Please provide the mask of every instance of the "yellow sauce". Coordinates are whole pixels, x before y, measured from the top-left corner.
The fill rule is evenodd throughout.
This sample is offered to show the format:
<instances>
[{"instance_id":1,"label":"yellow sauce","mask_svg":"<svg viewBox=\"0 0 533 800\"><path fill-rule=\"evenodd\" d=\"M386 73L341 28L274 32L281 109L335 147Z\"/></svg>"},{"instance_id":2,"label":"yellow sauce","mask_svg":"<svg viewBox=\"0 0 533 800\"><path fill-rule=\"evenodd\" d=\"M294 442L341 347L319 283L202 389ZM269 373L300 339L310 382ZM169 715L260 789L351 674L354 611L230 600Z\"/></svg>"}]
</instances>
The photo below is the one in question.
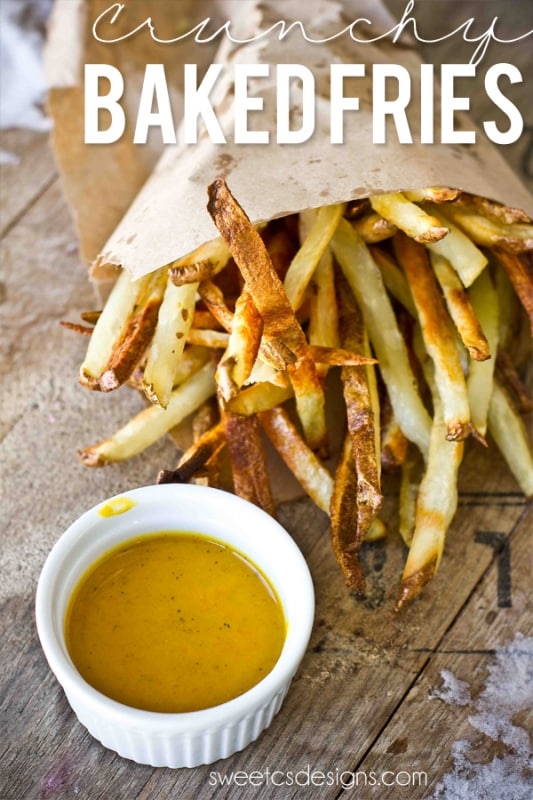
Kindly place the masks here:
<instances>
[{"instance_id":1,"label":"yellow sauce","mask_svg":"<svg viewBox=\"0 0 533 800\"><path fill-rule=\"evenodd\" d=\"M168 531L135 538L107 553L83 575L72 595L66 617L65 631L68 650L75 665L87 682L104 694L131 707L160 712L185 712L211 707L232 699L251 688L272 670L281 652L286 632L282 608L273 590L256 568L241 555L223 544L197 534Z\"/></svg>"},{"instance_id":2,"label":"yellow sauce","mask_svg":"<svg viewBox=\"0 0 533 800\"><path fill-rule=\"evenodd\" d=\"M134 501L127 497L115 497L99 509L99 515L106 517L110 517L124 513L135 506L135 501Z\"/></svg>"}]
</instances>

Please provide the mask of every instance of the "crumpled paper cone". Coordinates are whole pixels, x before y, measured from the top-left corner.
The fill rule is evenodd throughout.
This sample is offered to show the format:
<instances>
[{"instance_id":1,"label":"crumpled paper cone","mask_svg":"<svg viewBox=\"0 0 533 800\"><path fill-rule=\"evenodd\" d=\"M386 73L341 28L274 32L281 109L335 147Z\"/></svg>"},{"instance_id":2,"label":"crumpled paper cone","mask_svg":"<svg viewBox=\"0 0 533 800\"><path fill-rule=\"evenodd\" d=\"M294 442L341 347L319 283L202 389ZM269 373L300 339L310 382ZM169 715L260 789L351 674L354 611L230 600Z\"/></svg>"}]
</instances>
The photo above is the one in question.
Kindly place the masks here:
<instances>
[{"instance_id":1,"label":"crumpled paper cone","mask_svg":"<svg viewBox=\"0 0 533 800\"><path fill-rule=\"evenodd\" d=\"M479 130L476 145L417 144L421 100L417 93L420 63L415 46L395 45L386 39L376 43L357 44L346 35L328 42L310 44L295 30L281 43L274 33L258 41L235 46L225 38L215 60L228 66L217 84L214 106L228 144L215 144L206 136L193 146L179 144L167 146L154 170L92 265L97 274L111 266L123 266L136 278L181 257L218 234L205 209L207 187L216 177L225 176L231 189L254 223L310 208L360 198L375 193L410 189L445 184L532 211L533 200L496 148ZM306 142L298 145L276 144L276 73L271 67L270 78L250 79L248 95L264 97L264 111L250 114L250 126L269 131L270 145L236 144L232 141L234 116L231 64L243 63L275 64L291 62L309 67L316 78L316 123L314 135ZM353 20L365 16L374 22L373 33L390 30L394 23L381 5L357 0L342 3L333 0L242 0L222 4L242 38L251 37L279 20L302 21L309 35L320 40L345 28ZM394 134L385 146L372 144L372 68L373 63L401 63L413 75L413 97L407 111L415 144L399 144ZM330 119L329 67L333 62L366 63L366 76L355 81L361 109L344 115L345 144L330 144ZM293 109L297 114L301 98L295 88ZM474 130L474 125L463 114L463 125ZM438 90L436 86L435 109L439 108Z\"/></svg>"},{"instance_id":2,"label":"crumpled paper cone","mask_svg":"<svg viewBox=\"0 0 533 800\"><path fill-rule=\"evenodd\" d=\"M173 104L180 114L183 107L182 64L192 60L205 65L211 60L216 45L199 46L188 40L177 46L159 45L147 37L139 37L113 45L106 45L97 41L92 34L91 25L98 15L110 8L110 0L56 0L50 20L44 61L48 88L48 109L54 124L52 142L66 198L72 213L78 234L82 256L90 263L94 260L118 224L159 158L164 145L154 136L144 147L132 144L134 117L127 112L127 129L121 140L109 145L85 145L84 140L84 98L83 71L85 63L106 63L118 68L125 78L125 104L128 109L137 109L145 66L149 63L163 63L167 69L169 88ZM177 3L158 0L130 0L112 30L120 36L148 17L155 17L161 37L170 37L189 28L213 11L211 0L181 0ZM116 278L116 269L102 269L99 274L100 281Z\"/></svg>"}]
</instances>

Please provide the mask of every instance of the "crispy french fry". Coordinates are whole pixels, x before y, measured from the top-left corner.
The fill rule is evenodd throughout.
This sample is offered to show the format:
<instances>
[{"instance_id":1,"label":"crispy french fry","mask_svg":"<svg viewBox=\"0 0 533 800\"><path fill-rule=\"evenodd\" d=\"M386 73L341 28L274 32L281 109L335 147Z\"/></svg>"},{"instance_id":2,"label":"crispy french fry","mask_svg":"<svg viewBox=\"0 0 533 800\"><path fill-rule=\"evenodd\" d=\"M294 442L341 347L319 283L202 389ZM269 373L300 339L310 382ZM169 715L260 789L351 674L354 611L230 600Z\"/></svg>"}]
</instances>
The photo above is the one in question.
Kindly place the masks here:
<instances>
[{"instance_id":1,"label":"crispy french fry","mask_svg":"<svg viewBox=\"0 0 533 800\"><path fill-rule=\"evenodd\" d=\"M421 243L436 242L440 240L448 234L448 228L442 224L438 219L430 215L417 205L409 200L401 193L389 193L385 194L372 196L370 200L373 209L379 214L416 241Z\"/></svg>"},{"instance_id":2,"label":"crispy french fry","mask_svg":"<svg viewBox=\"0 0 533 800\"><path fill-rule=\"evenodd\" d=\"M309 496L319 508L328 513L333 489L333 479L328 471L315 454L306 444L291 421L286 410L279 406L268 410L262 411L258 414L260 422L271 442L286 464Z\"/></svg>"},{"instance_id":3,"label":"crispy french fry","mask_svg":"<svg viewBox=\"0 0 533 800\"><path fill-rule=\"evenodd\" d=\"M260 437L259 424L256 416L249 416L245 417L228 412L223 412L223 419L224 429L232 468L234 488L235 493L259 506L268 513L275 517L275 507L273 501L263 445Z\"/></svg>"},{"instance_id":4,"label":"crispy french fry","mask_svg":"<svg viewBox=\"0 0 533 800\"><path fill-rule=\"evenodd\" d=\"M299 414L308 444L314 449L322 450L326 443L326 431L323 393L314 362L310 356L306 339L262 240L252 224L229 190L224 180L218 179L209 188L208 209L216 225L226 242L245 280L257 309L263 320L265 334L269 337L270 346L276 345L283 360L287 351L296 357L295 363L287 363L287 369L293 385Z\"/></svg>"},{"instance_id":5,"label":"crispy french fry","mask_svg":"<svg viewBox=\"0 0 533 800\"><path fill-rule=\"evenodd\" d=\"M70 330L79 334L87 336L91 336L94 330L93 326L83 325L69 321L64 320L60 320L59 324L66 329Z\"/></svg>"},{"instance_id":6,"label":"crispy french fry","mask_svg":"<svg viewBox=\"0 0 533 800\"><path fill-rule=\"evenodd\" d=\"M324 253L317 266L311 284L310 307L308 333L309 342L311 346L319 346L333 348L337 348L339 343L338 328L338 315L334 275L333 257L329 247ZM328 365L322 364L316 368L320 379L324 380L329 368ZM319 361L314 354L313 357L315 361Z\"/></svg>"},{"instance_id":7,"label":"crispy french fry","mask_svg":"<svg viewBox=\"0 0 533 800\"><path fill-rule=\"evenodd\" d=\"M146 397L153 403L166 409L174 385L177 366L182 356L193 318L198 283L193 283L177 286L168 280L164 296L159 312L156 328L148 351L143 380L143 389Z\"/></svg>"},{"instance_id":8,"label":"crispy french fry","mask_svg":"<svg viewBox=\"0 0 533 800\"><path fill-rule=\"evenodd\" d=\"M447 259L458 274L464 287L468 288L474 281L487 265L488 261L486 256L467 235L448 218L447 213L450 206L445 206L445 211L442 210L442 206L437 206L430 204L424 207L445 225L449 230L448 235L440 241L426 244L429 250Z\"/></svg>"},{"instance_id":9,"label":"crispy french fry","mask_svg":"<svg viewBox=\"0 0 533 800\"><path fill-rule=\"evenodd\" d=\"M531 333L533 336L533 275L531 271L528 267L523 257L519 255L511 254L500 248L496 247L493 251L496 258L507 274L523 307L527 313L530 324Z\"/></svg>"},{"instance_id":10,"label":"crispy french fry","mask_svg":"<svg viewBox=\"0 0 533 800\"><path fill-rule=\"evenodd\" d=\"M358 555L365 536L370 530L370 525L365 533L357 525L358 515L357 498L358 484L351 435L346 435L340 460L336 470L330 507L331 523L331 538L333 551L344 575L347 586L358 594L364 594L366 587L365 575L359 560Z\"/></svg>"},{"instance_id":11,"label":"crispy french fry","mask_svg":"<svg viewBox=\"0 0 533 800\"><path fill-rule=\"evenodd\" d=\"M114 390L127 381L133 370L145 352L150 342L156 327L159 310L162 303L166 283L165 270L159 270L150 275L142 293L138 296L138 302L122 333L121 337L114 345L113 351L99 379L99 388L105 392Z\"/></svg>"},{"instance_id":12,"label":"crispy french fry","mask_svg":"<svg viewBox=\"0 0 533 800\"><path fill-rule=\"evenodd\" d=\"M501 222L505 224L524 223L528 224L532 222L527 214L522 210L504 205L479 196L461 192L457 198L455 206L463 208L485 217L496 222Z\"/></svg>"},{"instance_id":13,"label":"crispy french fry","mask_svg":"<svg viewBox=\"0 0 533 800\"><path fill-rule=\"evenodd\" d=\"M351 438L356 474L356 515L357 542L362 542L383 501L380 478L380 431L379 406L376 387L372 383L372 374L367 373L366 368L350 367L343 367L341 373L347 416L348 432ZM341 342L352 349L366 350L368 346L361 312L345 278L339 273L338 286Z\"/></svg>"},{"instance_id":14,"label":"crispy french fry","mask_svg":"<svg viewBox=\"0 0 533 800\"><path fill-rule=\"evenodd\" d=\"M433 251L430 255L431 264L445 299L448 310L463 343L473 360L483 361L489 358L491 354L490 347L479 320L474 311L468 295L461 282L456 272L446 258Z\"/></svg>"},{"instance_id":15,"label":"crispy french fry","mask_svg":"<svg viewBox=\"0 0 533 800\"><path fill-rule=\"evenodd\" d=\"M367 244L375 244L388 239L396 233L398 229L393 223L376 213L369 213L359 218L352 223L355 231Z\"/></svg>"},{"instance_id":16,"label":"crispy french fry","mask_svg":"<svg viewBox=\"0 0 533 800\"><path fill-rule=\"evenodd\" d=\"M301 306L305 291L320 259L328 246L344 210L344 205L323 206L318 210L315 220L310 230L292 261L285 276L284 287L289 301L293 309L297 310Z\"/></svg>"},{"instance_id":17,"label":"crispy french fry","mask_svg":"<svg viewBox=\"0 0 533 800\"><path fill-rule=\"evenodd\" d=\"M233 321L233 313L228 307L223 293L219 287L214 284L211 280L203 280L198 286L200 296L212 315L226 332L231 332Z\"/></svg>"},{"instance_id":18,"label":"crispy french fry","mask_svg":"<svg viewBox=\"0 0 533 800\"><path fill-rule=\"evenodd\" d=\"M79 382L90 389L99 389L99 380L112 357L114 347L122 338L139 299L151 279L149 275L134 283L124 269L119 275L93 331L84 360L80 368Z\"/></svg>"},{"instance_id":19,"label":"crispy french fry","mask_svg":"<svg viewBox=\"0 0 533 800\"><path fill-rule=\"evenodd\" d=\"M226 266L230 258L230 253L224 241L220 237L202 245L191 253L175 261L168 265L169 277L176 285L198 282L212 278Z\"/></svg>"},{"instance_id":20,"label":"crispy french fry","mask_svg":"<svg viewBox=\"0 0 533 800\"><path fill-rule=\"evenodd\" d=\"M469 296L474 312L486 335L491 354L491 358L483 362L472 360L469 365L467 377L467 389L472 423L475 429L482 438L486 435L488 411L493 385L493 376L496 362L495 355L498 351L499 319L499 308L498 297L488 270L484 270L469 290Z\"/></svg>"},{"instance_id":21,"label":"crispy french fry","mask_svg":"<svg viewBox=\"0 0 533 800\"><path fill-rule=\"evenodd\" d=\"M373 260L367 247L347 221L341 220L332 242L334 254L344 273L361 309L366 327L379 364L380 371L386 384L395 414L404 434L419 447L423 454L427 454L431 421L421 399L409 361L408 353L378 267Z\"/></svg>"},{"instance_id":22,"label":"crispy french fry","mask_svg":"<svg viewBox=\"0 0 533 800\"><path fill-rule=\"evenodd\" d=\"M509 224L491 219L452 203L446 207L446 215L470 237L472 241L481 246L488 247L498 247L509 253L523 253L533 249L533 224L519 223Z\"/></svg>"},{"instance_id":23,"label":"crispy french fry","mask_svg":"<svg viewBox=\"0 0 533 800\"><path fill-rule=\"evenodd\" d=\"M161 470L157 477L157 483L183 483L189 481L207 461L211 457L221 449L225 443L224 424L220 422L207 430L183 455L180 459L177 467L173 470Z\"/></svg>"},{"instance_id":24,"label":"crispy french fry","mask_svg":"<svg viewBox=\"0 0 533 800\"><path fill-rule=\"evenodd\" d=\"M489 431L523 492L527 498L533 496L533 457L526 429L522 419L512 403L509 396L499 383L495 380L489 407L488 422Z\"/></svg>"},{"instance_id":25,"label":"crispy french fry","mask_svg":"<svg viewBox=\"0 0 533 800\"><path fill-rule=\"evenodd\" d=\"M525 413L533 412L533 399L530 391L518 372L508 353L499 348L496 363L496 372L499 381L503 388L508 388L511 394L517 399L519 411Z\"/></svg>"},{"instance_id":26,"label":"crispy french fry","mask_svg":"<svg viewBox=\"0 0 533 800\"><path fill-rule=\"evenodd\" d=\"M456 199L461 194L460 190L447 187L440 187L427 187L422 189L406 191L403 194L412 202L419 202L430 201L436 203L446 203Z\"/></svg>"},{"instance_id":27,"label":"crispy french fry","mask_svg":"<svg viewBox=\"0 0 533 800\"><path fill-rule=\"evenodd\" d=\"M173 391L166 409L151 405L142 411L111 437L78 453L80 460L87 466L96 467L103 466L111 462L121 461L136 455L158 440L197 408L215 392L214 367L212 363L208 362Z\"/></svg>"},{"instance_id":28,"label":"crispy french fry","mask_svg":"<svg viewBox=\"0 0 533 800\"><path fill-rule=\"evenodd\" d=\"M237 393L249 378L258 355L263 329L263 322L256 308L251 295L245 286L236 304L227 348L218 366L216 376L217 382L222 399L226 402Z\"/></svg>"},{"instance_id":29,"label":"crispy french fry","mask_svg":"<svg viewBox=\"0 0 533 800\"><path fill-rule=\"evenodd\" d=\"M376 264L379 266L385 286L393 297L416 319L417 315L410 288L404 274L395 261L390 255L378 247L370 247L370 252Z\"/></svg>"},{"instance_id":30,"label":"crispy french fry","mask_svg":"<svg viewBox=\"0 0 533 800\"><path fill-rule=\"evenodd\" d=\"M443 416L446 429L446 438L453 441L463 439L471 433L470 412L465 380L451 322L446 310L424 248L402 233L398 233L394 240L395 255L406 273L421 324L422 334L426 348L434 364L436 385L443 405Z\"/></svg>"},{"instance_id":31,"label":"crispy french fry","mask_svg":"<svg viewBox=\"0 0 533 800\"><path fill-rule=\"evenodd\" d=\"M213 349L226 350L229 340L229 334L224 331L202 329L198 329L191 327L187 334L187 344L206 347Z\"/></svg>"},{"instance_id":32,"label":"crispy french fry","mask_svg":"<svg viewBox=\"0 0 533 800\"><path fill-rule=\"evenodd\" d=\"M404 461L401 465L401 478L399 496L399 532L401 537L405 544L409 547L411 544L415 528L416 504L424 467L419 451L409 447L409 451Z\"/></svg>"},{"instance_id":33,"label":"crispy french fry","mask_svg":"<svg viewBox=\"0 0 533 800\"><path fill-rule=\"evenodd\" d=\"M227 410L234 413L247 416L271 409L283 403L294 395L292 386L282 387L266 382L261 383L257 383L249 387L242 389L238 394L231 398L227 405Z\"/></svg>"},{"instance_id":34,"label":"crispy french fry","mask_svg":"<svg viewBox=\"0 0 533 800\"><path fill-rule=\"evenodd\" d=\"M464 443L460 441L450 441L446 439L447 426L444 420L439 396L435 386L431 386L435 409L427 466L418 491L415 515L415 526L406 563L404 567L396 609L399 610L419 595L424 587L436 573L443 553L446 533L456 511L458 495L457 486L457 477L464 450Z\"/></svg>"}]
</instances>

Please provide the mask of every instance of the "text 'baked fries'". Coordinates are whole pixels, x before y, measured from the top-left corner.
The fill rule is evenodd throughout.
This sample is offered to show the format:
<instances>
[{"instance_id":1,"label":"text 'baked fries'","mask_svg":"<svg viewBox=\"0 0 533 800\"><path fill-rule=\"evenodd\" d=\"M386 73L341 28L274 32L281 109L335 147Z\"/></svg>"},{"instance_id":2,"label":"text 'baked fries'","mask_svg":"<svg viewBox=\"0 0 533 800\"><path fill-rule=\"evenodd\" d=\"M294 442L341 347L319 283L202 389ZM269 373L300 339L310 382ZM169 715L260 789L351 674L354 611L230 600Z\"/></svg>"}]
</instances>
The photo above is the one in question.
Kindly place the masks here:
<instances>
[{"instance_id":1,"label":"text 'baked fries'","mask_svg":"<svg viewBox=\"0 0 533 800\"><path fill-rule=\"evenodd\" d=\"M174 467L160 471L158 481L196 480L229 488L275 515L275 502L269 480L268 451L274 448L318 508L330 515L333 551L349 587L360 595L365 591L365 575L358 556L363 543L386 535L382 517L382 469L400 472L399 532L409 550L399 588L397 609L417 596L435 573L444 551L445 535L457 508L457 477L465 446L498 447L527 498L533 495L533 456L520 411L533 408L520 374L531 353L533 223L523 212L453 189L434 187L310 210L255 226L220 178L208 188L208 209L221 237L134 283L123 270L101 314L83 314L84 325L65 322L66 327L91 336L79 381L90 389L108 392L127 382L146 396L147 408L108 438L78 453L87 466L100 466L136 455L184 421L191 420L195 439ZM345 413L328 430L327 402L332 391L342 391ZM327 380L328 372L340 367L340 382Z\"/></svg>"}]
</instances>

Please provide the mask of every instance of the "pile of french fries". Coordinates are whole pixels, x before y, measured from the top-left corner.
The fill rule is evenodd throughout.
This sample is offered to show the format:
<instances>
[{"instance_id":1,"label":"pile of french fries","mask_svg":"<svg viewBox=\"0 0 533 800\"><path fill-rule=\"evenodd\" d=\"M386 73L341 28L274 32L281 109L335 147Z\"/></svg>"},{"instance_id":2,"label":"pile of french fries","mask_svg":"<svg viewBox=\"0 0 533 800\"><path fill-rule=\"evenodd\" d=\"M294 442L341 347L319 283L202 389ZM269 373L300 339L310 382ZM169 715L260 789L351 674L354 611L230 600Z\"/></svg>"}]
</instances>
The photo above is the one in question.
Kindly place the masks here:
<instances>
[{"instance_id":1,"label":"pile of french fries","mask_svg":"<svg viewBox=\"0 0 533 800\"><path fill-rule=\"evenodd\" d=\"M148 406L116 433L78 453L84 465L101 466L133 457L185 421L192 425L193 441L173 469L160 471L158 481L197 481L228 488L275 515L264 446L268 438L313 502L330 516L332 547L349 587L359 594L365 592L365 578L358 556L363 542L385 536L387 527L379 515L382 502L382 469L400 473L398 529L408 549L397 601L398 609L417 596L435 573L442 556L446 532L457 508L457 478L467 438L477 447L498 446L526 497L533 495L533 456L521 413L532 407L522 374L530 356L533 324L533 224L524 212L447 187L378 195L363 200L311 210L254 226L221 178L208 188L208 210L221 236L185 257L134 282L122 271L102 311L83 314L85 325L66 324L91 336L80 374L82 385L107 393L126 383L145 394ZM332 463L326 412L329 394L341 387L345 415L333 424L343 426L341 451ZM338 366L341 379L326 379Z\"/></svg>"}]
</instances>

